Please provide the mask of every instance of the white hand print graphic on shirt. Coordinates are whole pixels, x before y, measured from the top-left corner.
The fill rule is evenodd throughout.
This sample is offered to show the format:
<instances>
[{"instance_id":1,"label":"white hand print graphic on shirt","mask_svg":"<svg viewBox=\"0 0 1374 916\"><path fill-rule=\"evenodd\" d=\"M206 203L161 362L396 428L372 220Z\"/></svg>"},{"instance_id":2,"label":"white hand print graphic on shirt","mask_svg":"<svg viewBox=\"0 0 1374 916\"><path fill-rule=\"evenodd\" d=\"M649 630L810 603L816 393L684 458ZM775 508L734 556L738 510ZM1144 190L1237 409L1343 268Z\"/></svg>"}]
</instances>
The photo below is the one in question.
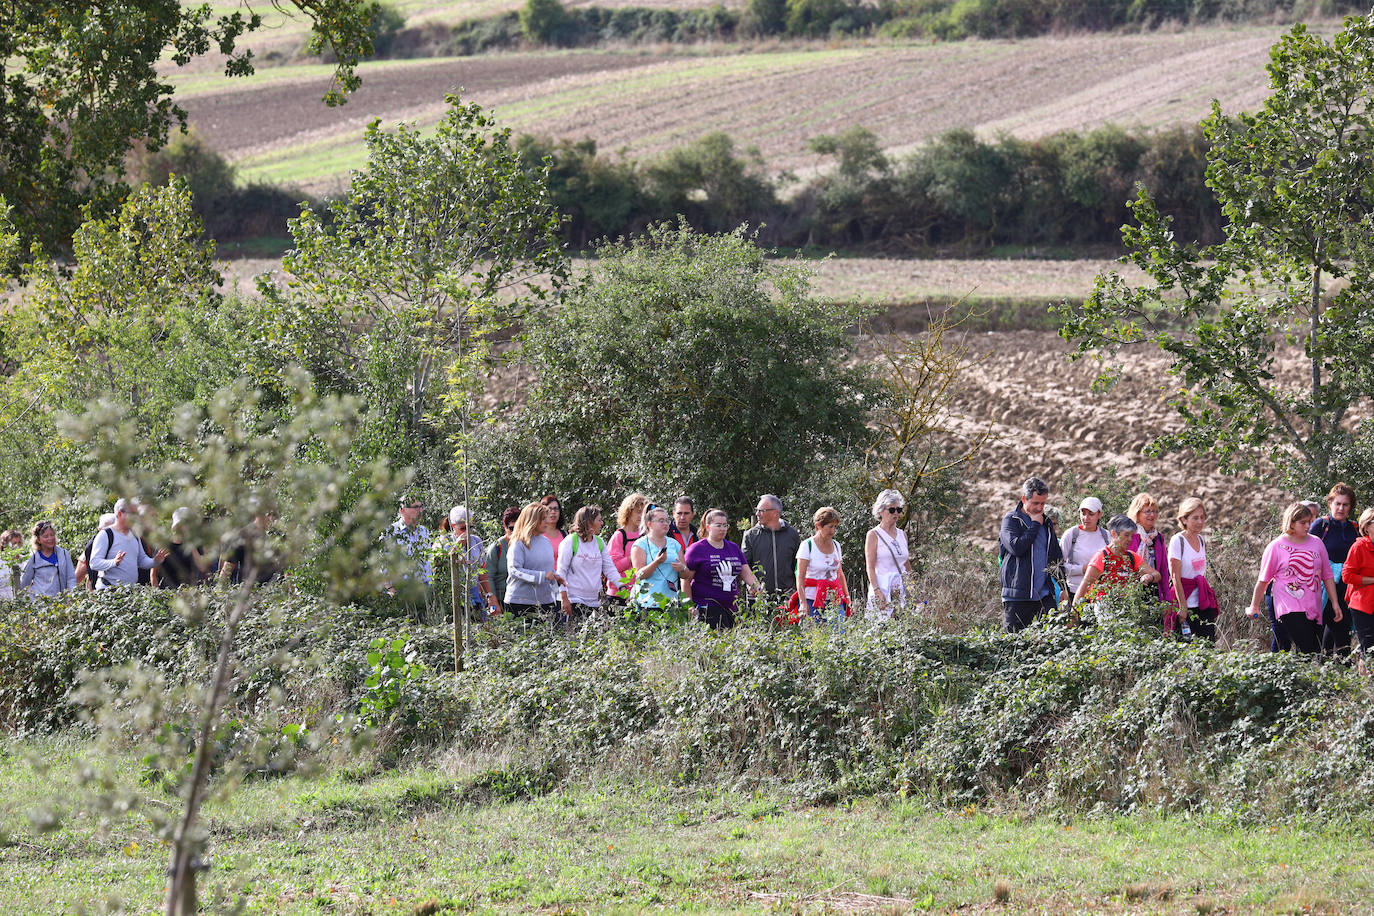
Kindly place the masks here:
<instances>
[{"instance_id":1,"label":"white hand print graphic on shirt","mask_svg":"<svg viewBox=\"0 0 1374 916\"><path fill-rule=\"evenodd\" d=\"M722 590L728 592L733 590L736 577L732 564L726 560L721 560L716 563L715 569Z\"/></svg>"}]
</instances>

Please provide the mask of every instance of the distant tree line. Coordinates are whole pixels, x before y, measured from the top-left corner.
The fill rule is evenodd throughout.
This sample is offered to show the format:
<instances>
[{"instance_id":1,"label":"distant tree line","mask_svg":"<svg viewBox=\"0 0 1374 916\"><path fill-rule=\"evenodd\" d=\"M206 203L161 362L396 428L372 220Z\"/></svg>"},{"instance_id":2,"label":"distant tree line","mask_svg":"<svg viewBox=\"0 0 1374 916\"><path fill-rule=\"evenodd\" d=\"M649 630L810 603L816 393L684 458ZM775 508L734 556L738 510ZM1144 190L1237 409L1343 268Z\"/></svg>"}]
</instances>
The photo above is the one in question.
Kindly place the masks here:
<instances>
[{"instance_id":1,"label":"distant tree line","mask_svg":"<svg viewBox=\"0 0 1374 916\"><path fill-rule=\"evenodd\" d=\"M570 245L582 249L598 238L637 233L651 223L680 216L702 231L727 231L743 222L764 226L762 237L775 245L875 250L895 254L948 249L983 250L996 245L1118 245L1137 184L1149 189L1181 239L1210 243L1222 238L1222 214L1205 180L1207 143L1196 127L1135 134L1111 125L1085 133L1064 132L1040 140L982 139L967 130L951 131L902 158L886 155L872 132L860 127L812 140L812 150L835 157L836 166L785 198L783 180L772 178L755 150L738 150L728 135L717 133L644 163L599 154L594 142L521 137L519 147L531 169L548 158L550 190L555 204L565 216L564 235Z\"/></svg>"},{"instance_id":2,"label":"distant tree line","mask_svg":"<svg viewBox=\"0 0 1374 916\"><path fill-rule=\"evenodd\" d=\"M1110 125L1086 133L1065 132L1032 141L1005 136L986 140L967 130L950 131L903 157L885 154L876 135L861 126L811 140L811 150L833 159L833 167L796 189L787 177L776 177L755 149L740 149L728 135L717 131L658 157L642 160L603 154L592 140L560 140L524 135L514 145L531 173L547 161L550 198L563 217L562 237L574 249L586 249L599 239L639 235L652 223L681 219L702 232L726 232L744 223L762 228L760 238L769 244L910 254L944 250L978 251L997 246L1117 246L1138 185L1149 190L1181 239L1208 244L1221 239L1224 219L1205 179L1207 142L1197 127L1136 133ZM192 133L155 153L138 153L129 164L130 180L161 185L171 172L185 177L209 235L223 242L287 235L287 220L298 215L303 193L265 184L237 184L233 168Z\"/></svg>"},{"instance_id":3,"label":"distant tree line","mask_svg":"<svg viewBox=\"0 0 1374 916\"><path fill-rule=\"evenodd\" d=\"M608 43L646 44L746 40L764 38L819 39L867 36L953 40L968 38L1017 38L1056 33L1154 28L1169 22L1186 23L1294 20L1359 12L1363 7L1354 0L876 0L750 0L741 7L713 6L696 8L565 6L561 0L528 0L521 10L451 23L428 22L407 27L403 14L382 3L375 7L371 22L376 56L401 58L474 54L523 46L587 47Z\"/></svg>"}]
</instances>

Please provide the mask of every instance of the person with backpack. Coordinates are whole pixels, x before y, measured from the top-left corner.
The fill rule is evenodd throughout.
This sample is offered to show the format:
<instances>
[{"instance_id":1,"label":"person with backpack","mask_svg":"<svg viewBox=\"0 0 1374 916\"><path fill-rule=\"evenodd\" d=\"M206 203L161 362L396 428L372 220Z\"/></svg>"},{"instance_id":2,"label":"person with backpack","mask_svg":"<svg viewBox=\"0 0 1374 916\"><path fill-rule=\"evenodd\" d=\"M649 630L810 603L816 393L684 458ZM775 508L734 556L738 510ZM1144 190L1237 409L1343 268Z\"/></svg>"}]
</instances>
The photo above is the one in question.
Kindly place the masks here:
<instances>
[{"instance_id":1,"label":"person with backpack","mask_svg":"<svg viewBox=\"0 0 1374 916\"><path fill-rule=\"evenodd\" d=\"M482 538L472 530L469 513L465 505L455 505L441 522L439 535L435 542L455 559L454 567L460 583L466 581L469 607L479 620L485 622L489 613L500 613L500 604L491 586L486 565L486 555Z\"/></svg>"},{"instance_id":2,"label":"person with backpack","mask_svg":"<svg viewBox=\"0 0 1374 916\"><path fill-rule=\"evenodd\" d=\"M565 581L558 591L564 627L569 628L597 613L601 606L603 592L608 584L619 579L620 573L611 557L608 544L601 537L604 521L601 508L595 505L581 507L574 515L572 532L559 546L556 571Z\"/></svg>"},{"instance_id":3,"label":"person with backpack","mask_svg":"<svg viewBox=\"0 0 1374 916\"><path fill-rule=\"evenodd\" d=\"M1095 553L1085 566L1085 571L1075 592L1075 601L1099 601L1115 588L1140 584L1154 585L1163 576L1144 560L1143 556L1129 547L1132 536L1137 532L1136 522L1126 515L1119 515L1111 519L1105 529L1112 535L1109 544Z\"/></svg>"},{"instance_id":4,"label":"person with backpack","mask_svg":"<svg viewBox=\"0 0 1374 916\"><path fill-rule=\"evenodd\" d=\"M1360 534L1351 518L1355 508L1355 490L1347 484L1342 482L1333 485L1326 498L1328 514L1314 519L1309 534L1320 539L1326 547L1341 604L1348 606L1348 589L1343 579L1342 568L1350 551ZM1347 614L1337 618L1333 612L1338 602L1333 594L1327 593L1323 595L1322 650L1328 654L1346 655L1350 652L1353 615Z\"/></svg>"},{"instance_id":5,"label":"person with backpack","mask_svg":"<svg viewBox=\"0 0 1374 916\"><path fill-rule=\"evenodd\" d=\"M1374 508L1366 508L1360 515L1358 523L1359 537L1349 551L1342 570L1348 597L1346 605L1362 656L1374 652L1374 542L1370 539L1374 530ZM1365 664L1363 656L1361 666Z\"/></svg>"},{"instance_id":6,"label":"person with backpack","mask_svg":"<svg viewBox=\"0 0 1374 916\"><path fill-rule=\"evenodd\" d=\"M135 507L132 501L120 498L114 505L115 520L113 525L97 533L90 551L89 566L98 576L96 590L139 584L139 569L150 570L163 564L170 552L165 547L152 556L147 553L140 538L133 532L128 515Z\"/></svg>"},{"instance_id":7,"label":"person with backpack","mask_svg":"<svg viewBox=\"0 0 1374 916\"><path fill-rule=\"evenodd\" d=\"M515 523L520 513L519 507L509 506L502 512L501 521L504 534L488 547L486 558L486 565L493 595L497 599L493 604L493 613L501 614L508 581L508 563L511 534Z\"/></svg>"},{"instance_id":8,"label":"person with backpack","mask_svg":"<svg viewBox=\"0 0 1374 916\"><path fill-rule=\"evenodd\" d=\"M1096 497L1088 496L1080 502L1080 523L1066 530L1059 541L1064 559L1064 572L1070 592L1076 594L1084 578L1087 566L1102 550L1111 546L1112 539L1100 524L1103 512L1102 502Z\"/></svg>"},{"instance_id":9,"label":"person with backpack","mask_svg":"<svg viewBox=\"0 0 1374 916\"><path fill-rule=\"evenodd\" d=\"M999 575L1002 595L1004 628L1009 632L1017 632L1029 626L1037 616L1055 608L1055 594L1049 571L1064 559L1052 520L1045 515L1049 490L1048 483L1037 477L1031 477L1022 483L1019 504L1003 518L999 534Z\"/></svg>"},{"instance_id":10,"label":"person with backpack","mask_svg":"<svg viewBox=\"0 0 1374 916\"><path fill-rule=\"evenodd\" d=\"M609 597L609 604L621 609L627 606L633 583L634 566L630 552L631 545L642 535L641 526L644 509L650 503L646 495L636 492L630 494L623 499L617 511L617 529L611 536L609 542L610 555L618 571L617 580L613 582ZM628 575L630 581L624 581Z\"/></svg>"},{"instance_id":11,"label":"person with backpack","mask_svg":"<svg viewBox=\"0 0 1374 916\"><path fill-rule=\"evenodd\" d=\"M540 500L541 504L554 510L555 514L551 519L547 519L544 527L541 532L551 542L556 553L567 534L566 522L561 506L561 502L557 496L550 494Z\"/></svg>"},{"instance_id":12,"label":"person with backpack","mask_svg":"<svg viewBox=\"0 0 1374 916\"><path fill-rule=\"evenodd\" d=\"M78 583L88 591L95 590L98 575L89 566L91 552L97 538L101 536L103 532L114 524L115 516L113 512L102 514L98 520L97 532L86 543L81 551L80 558L75 569L75 573Z\"/></svg>"},{"instance_id":13,"label":"person with backpack","mask_svg":"<svg viewBox=\"0 0 1374 916\"><path fill-rule=\"evenodd\" d=\"M895 489L885 489L878 495L871 512L878 523L867 532L865 539L865 562L869 586L867 612L869 619L890 620L896 612L904 608L906 600L906 581L910 574L910 554L905 533L898 525L898 520L904 510L904 498Z\"/></svg>"},{"instance_id":14,"label":"person with backpack","mask_svg":"<svg viewBox=\"0 0 1374 916\"><path fill-rule=\"evenodd\" d=\"M1295 647L1305 655L1321 653L1322 586L1333 599L1335 620L1339 621L1345 614L1336 588L1328 554L1322 540L1309 533L1315 513L1303 503L1295 502L1286 509L1281 519L1282 534L1267 545L1262 558L1248 616L1260 617L1262 598L1271 582L1275 616L1282 620L1284 628Z\"/></svg>"},{"instance_id":15,"label":"person with backpack","mask_svg":"<svg viewBox=\"0 0 1374 916\"><path fill-rule=\"evenodd\" d=\"M56 597L75 589L78 581L70 553L57 545L57 534L52 521L43 520L35 525L32 534L33 553L20 567L20 590L36 596Z\"/></svg>"},{"instance_id":16,"label":"person with backpack","mask_svg":"<svg viewBox=\"0 0 1374 916\"><path fill-rule=\"evenodd\" d=\"M1165 631L1177 632L1184 637L1195 635L1216 641L1216 620L1219 614L1217 598L1206 577L1206 548L1202 533L1206 523L1206 512L1202 499L1190 497L1182 501L1176 518L1182 529L1171 538L1168 549L1168 563L1175 603L1164 615Z\"/></svg>"}]
</instances>

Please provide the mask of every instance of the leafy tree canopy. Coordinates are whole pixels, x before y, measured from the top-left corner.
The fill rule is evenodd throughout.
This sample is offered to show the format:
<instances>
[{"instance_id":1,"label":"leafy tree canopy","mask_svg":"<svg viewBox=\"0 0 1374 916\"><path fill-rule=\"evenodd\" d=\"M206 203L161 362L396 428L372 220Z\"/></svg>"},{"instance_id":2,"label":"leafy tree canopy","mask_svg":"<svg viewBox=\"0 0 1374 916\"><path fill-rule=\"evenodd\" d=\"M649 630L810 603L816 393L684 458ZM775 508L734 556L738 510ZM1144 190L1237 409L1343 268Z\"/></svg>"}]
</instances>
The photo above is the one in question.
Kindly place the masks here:
<instances>
[{"instance_id":1,"label":"leafy tree canopy","mask_svg":"<svg viewBox=\"0 0 1374 916\"><path fill-rule=\"evenodd\" d=\"M1227 118L1217 102L1203 126L1211 145L1207 178L1228 222L1223 243L1202 247L1177 238L1149 193L1141 189L1131 207L1138 224L1122 228L1129 261L1145 272L1151 282L1135 288L1113 272L1101 276L1084 307L1064 309L1062 335L1078 344L1074 355L1107 358L1155 347L1172 356L1172 370L1182 384L1171 397L1185 426L1155 441L1157 450L1188 449L1215 454L1227 469L1254 469L1261 458L1276 455L1295 485L1315 489L1358 468L1371 467L1367 433L1354 432L1347 420L1374 392L1374 269L1374 111L1374 17L1352 17L1330 42L1297 25L1270 52L1271 93L1260 111ZM1304 377L1285 376L1280 358L1289 344L1302 346Z\"/></svg>"},{"instance_id":2,"label":"leafy tree canopy","mask_svg":"<svg viewBox=\"0 0 1374 916\"><path fill-rule=\"evenodd\" d=\"M102 0L76 3L53 0L10 0L0 5L0 191L15 209L15 222L22 239L50 252L64 246L75 229L83 203L93 205L96 215L111 211L126 190L120 178L120 163L134 141L143 141L154 150L166 142L171 124L185 125L185 112L173 102L173 88L157 70L164 59L181 66L212 51L224 55L227 76L252 73L252 52L238 48L239 38L261 25L261 16L249 6L216 16L210 4L192 5L173 0ZM354 69L372 50L369 24L373 4L367 0L292 0L278 4L298 11L311 19L314 43L331 48L336 60L335 78L323 100L338 105L361 82Z\"/></svg>"},{"instance_id":3,"label":"leafy tree canopy","mask_svg":"<svg viewBox=\"0 0 1374 916\"><path fill-rule=\"evenodd\" d=\"M705 504L737 508L762 493L798 486L818 468L835 467L850 449L867 442L866 412L879 389L866 371L852 363L854 339L848 332L863 317L859 307L819 303L810 297L805 273L795 265L769 260L743 229L721 236L700 235L689 228L655 226L642 238L603 245L589 278L566 294L558 310L532 320L526 358L538 377L525 409L506 434L490 436L484 461L492 503L556 487L574 505L579 499L613 506L626 491L643 487L661 497L683 491Z\"/></svg>"}]
</instances>

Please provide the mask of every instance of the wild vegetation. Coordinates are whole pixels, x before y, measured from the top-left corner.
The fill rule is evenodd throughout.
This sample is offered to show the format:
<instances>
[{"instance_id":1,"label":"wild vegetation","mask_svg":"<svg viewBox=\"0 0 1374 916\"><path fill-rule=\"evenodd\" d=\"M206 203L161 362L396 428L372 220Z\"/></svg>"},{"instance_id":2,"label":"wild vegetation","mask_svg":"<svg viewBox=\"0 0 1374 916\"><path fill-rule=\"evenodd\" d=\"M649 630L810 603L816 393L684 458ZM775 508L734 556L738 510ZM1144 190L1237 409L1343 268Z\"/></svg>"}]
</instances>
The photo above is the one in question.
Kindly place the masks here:
<instances>
[{"instance_id":1,"label":"wild vegetation","mask_svg":"<svg viewBox=\"0 0 1374 916\"><path fill-rule=\"evenodd\" d=\"M865 310L816 302L798 265L770 260L745 228L719 235L673 224L597 248L595 269L569 279L549 176L478 106L452 99L437 130L368 128L368 164L342 199L293 219L288 279L263 278L257 297L226 298L184 180L138 190L109 215L87 211L66 266L30 249L24 287L0 323L6 351L0 406L6 510L18 518L55 510L69 545L114 495L138 497L142 532L161 539L173 506L189 507L189 537L216 552L243 546L243 584L166 593L132 590L0 604L1 862L33 889L66 900L97 882L113 836L144 878L122 882L140 906L163 891L169 916L246 896L276 910L297 907L296 888L236 886L232 868L266 881L342 821L405 823L385 839L391 864L340 905L312 888L308 905L359 909L601 905L613 895L507 875L518 830L445 900L371 901L389 889L426 893L434 884L409 879L415 859L444 863L453 808L526 806L621 784L684 798L751 797L751 820L849 805L929 824L986 810L1135 826L1186 816L1238 830L1365 830L1374 787L1374 717L1361 664L1251 651L1262 625L1234 614L1256 551L1221 531L1208 544L1224 613L1218 646L1164 638L1154 602L1129 591L1014 635L993 632L995 558L958 541L960 467L978 452L947 411L970 353L937 318L917 341L859 337ZM670 616L594 620L567 637L499 618L466 639L461 615L438 626L377 536L400 493L436 506L466 501L480 518L547 488L570 502L603 501L640 486L739 506L765 486L803 509L834 504L856 528L879 486L902 489L919 562L912 593L925 602L887 625L783 626L756 600L737 629L718 634ZM1220 331L1275 315L1264 295L1243 293L1236 314L1212 313L1232 273L1269 282L1312 279L1313 402L1325 397L1322 278L1341 269L1363 282L1369 226L1357 207L1333 207L1368 195L1364 137L1371 22L1353 19L1333 43L1296 29L1274 54L1274 96L1260 116L1208 122L1208 175L1229 222L1210 262L1176 240L1141 192L1138 265L1158 282L1141 293L1104 280L1128 319L1159 317L1161 287L1184 285L1185 303L1155 347L1222 370L1222 388L1200 386L1232 418L1254 414L1223 385L1234 342ZM665 163L709 188L679 201L714 204L721 220L759 178L721 146ZM857 131L817 144L836 159L833 207L903 170ZM1196 864L1181 888L1146 869L1138 884L1095 892L1145 907L1176 893L1210 913L1209 893L1263 904ZM873 873L868 904L925 907L971 897L967 885L898 879ZM1063 183L1146 152L1114 134L1055 148ZM515 318L528 398L518 412L483 397ZM36 780L19 758L60 748L80 744L52 799L12 801ZM234 790L297 792L316 767L339 777L294 796L287 816L235 809ZM663 900L696 881L694 858L673 872L657 857L626 867ZM1314 110L1354 113L1353 128L1291 146L1293 116ZM1184 433L1254 447L1258 433L1184 406ZM801 883L829 903L838 886L799 882L790 873L745 902L774 906ZM1008 906L1024 884L981 873L978 899ZM1338 362L1331 370L1343 398L1368 397L1365 376ZM0 261L24 254L0 197ZM1107 474L1093 485L1116 506L1139 480ZM281 843L258 863L231 857L266 836ZM285 583L259 588L258 562L289 567ZM1294 437L1297 450L1327 448L1316 423ZM539 874L584 858L553 847ZM395 772L410 765L442 770L423 785ZM620 875L612 834L598 877ZM1142 340L1133 326L1104 324L1094 332ZM384 786L369 806L346 782ZM1062 908L1063 900L1030 892L1027 907ZM1358 303L1336 298L1329 313L1362 316ZM691 811L654 809L686 828ZM1301 416L1305 403L1271 391Z\"/></svg>"}]
</instances>

